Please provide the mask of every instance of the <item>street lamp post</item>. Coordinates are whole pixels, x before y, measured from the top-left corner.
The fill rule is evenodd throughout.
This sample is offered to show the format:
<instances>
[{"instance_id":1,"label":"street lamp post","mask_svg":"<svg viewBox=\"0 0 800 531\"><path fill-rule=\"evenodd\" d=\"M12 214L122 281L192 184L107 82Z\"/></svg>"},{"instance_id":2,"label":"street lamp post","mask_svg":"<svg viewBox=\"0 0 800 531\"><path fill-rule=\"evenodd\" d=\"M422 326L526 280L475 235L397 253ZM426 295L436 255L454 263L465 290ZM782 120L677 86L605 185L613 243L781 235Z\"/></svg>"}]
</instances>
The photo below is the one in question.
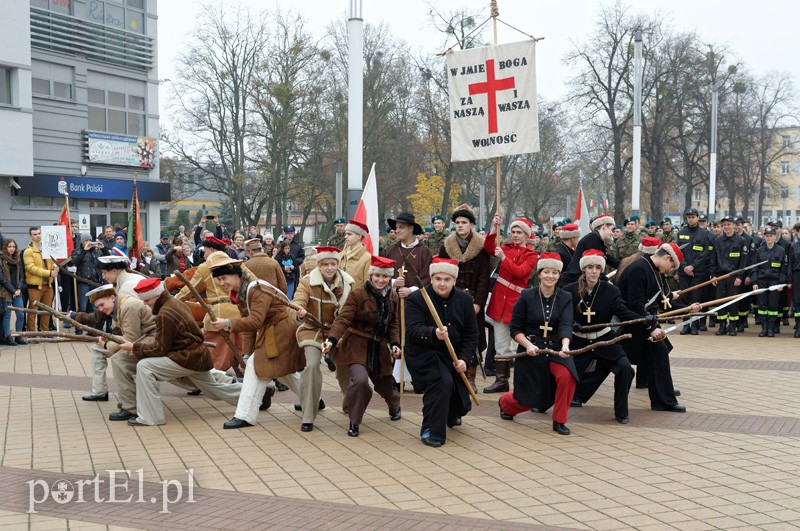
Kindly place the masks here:
<instances>
[{"instance_id":1,"label":"street lamp post","mask_svg":"<svg viewBox=\"0 0 800 531\"><path fill-rule=\"evenodd\" d=\"M348 219L353 219L362 193L363 179L363 35L362 0L350 0L350 13L348 21L348 169L347 210Z\"/></svg>"},{"instance_id":2,"label":"street lamp post","mask_svg":"<svg viewBox=\"0 0 800 531\"><path fill-rule=\"evenodd\" d=\"M708 210L709 223L713 223L715 220L716 195L717 141L717 130L718 124L717 120L719 88L716 84L712 86L711 132L710 147L709 189Z\"/></svg>"},{"instance_id":3,"label":"street lamp post","mask_svg":"<svg viewBox=\"0 0 800 531\"><path fill-rule=\"evenodd\" d=\"M642 32L637 29L634 39L634 94L633 127L633 157L632 180L632 214L638 216L640 213L640 192L641 170L641 137L642 133L641 129L642 125L641 121L642 113L641 99L642 95Z\"/></svg>"}]
</instances>

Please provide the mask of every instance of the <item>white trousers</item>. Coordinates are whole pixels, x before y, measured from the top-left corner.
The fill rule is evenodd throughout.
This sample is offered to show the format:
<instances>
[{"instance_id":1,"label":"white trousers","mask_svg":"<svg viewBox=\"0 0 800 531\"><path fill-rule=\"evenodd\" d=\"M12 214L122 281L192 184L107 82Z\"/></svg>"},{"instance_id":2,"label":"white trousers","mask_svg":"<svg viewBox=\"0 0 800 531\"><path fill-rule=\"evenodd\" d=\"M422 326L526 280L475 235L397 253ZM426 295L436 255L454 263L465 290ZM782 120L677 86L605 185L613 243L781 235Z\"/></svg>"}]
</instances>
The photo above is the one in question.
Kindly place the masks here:
<instances>
[{"instance_id":1,"label":"white trousers","mask_svg":"<svg viewBox=\"0 0 800 531\"><path fill-rule=\"evenodd\" d=\"M246 421L251 424L255 424L258 416L260 406L265 392L271 381L259 379L256 373L252 356L247 362L242 384L241 392L238 402L235 414L235 418ZM297 373L277 378L277 380L286 385L296 396L300 397L301 395L299 391L300 379Z\"/></svg>"},{"instance_id":2,"label":"white trousers","mask_svg":"<svg viewBox=\"0 0 800 531\"><path fill-rule=\"evenodd\" d=\"M492 325L494 329L494 336L495 356L503 356L512 354L516 351L517 343L510 337L510 324L506 324L502 322L493 321Z\"/></svg>"},{"instance_id":3,"label":"white trousers","mask_svg":"<svg viewBox=\"0 0 800 531\"><path fill-rule=\"evenodd\" d=\"M192 371L181 366L167 357L153 357L141 359L137 364L136 373L136 398L137 422L148 425L159 425L165 423L163 404L160 398L160 382L174 380L182 378L188 379L193 388L198 388L210 398L217 400L223 400L232 405L236 405L239 400L242 385L237 381L233 383L220 383L210 371Z\"/></svg>"}]
</instances>

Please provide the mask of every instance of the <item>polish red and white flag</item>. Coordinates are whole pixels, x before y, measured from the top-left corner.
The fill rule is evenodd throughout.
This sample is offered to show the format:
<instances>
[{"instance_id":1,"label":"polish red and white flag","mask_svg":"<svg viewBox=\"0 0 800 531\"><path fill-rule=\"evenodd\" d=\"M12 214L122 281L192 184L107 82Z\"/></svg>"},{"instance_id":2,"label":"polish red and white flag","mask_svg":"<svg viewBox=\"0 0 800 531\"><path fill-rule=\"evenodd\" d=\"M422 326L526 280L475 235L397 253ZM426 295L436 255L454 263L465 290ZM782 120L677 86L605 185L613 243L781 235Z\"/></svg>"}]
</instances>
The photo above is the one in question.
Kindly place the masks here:
<instances>
[{"instance_id":1,"label":"polish red and white flag","mask_svg":"<svg viewBox=\"0 0 800 531\"><path fill-rule=\"evenodd\" d=\"M373 163L354 217L354 220L364 224L368 227L368 232L367 236L363 241L367 250L372 254L377 255L379 248L380 220L379 222L377 189L376 182L375 163Z\"/></svg>"}]
</instances>

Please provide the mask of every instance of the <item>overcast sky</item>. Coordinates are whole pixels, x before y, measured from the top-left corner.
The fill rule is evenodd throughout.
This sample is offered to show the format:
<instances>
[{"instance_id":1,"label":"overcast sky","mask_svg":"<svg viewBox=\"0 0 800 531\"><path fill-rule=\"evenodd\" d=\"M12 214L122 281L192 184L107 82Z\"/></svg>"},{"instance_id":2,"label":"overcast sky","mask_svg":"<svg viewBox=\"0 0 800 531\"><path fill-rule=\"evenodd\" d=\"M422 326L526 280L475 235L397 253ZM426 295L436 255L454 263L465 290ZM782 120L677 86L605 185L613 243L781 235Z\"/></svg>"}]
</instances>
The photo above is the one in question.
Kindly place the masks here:
<instances>
[{"instance_id":1,"label":"overcast sky","mask_svg":"<svg viewBox=\"0 0 800 531\"><path fill-rule=\"evenodd\" d=\"M630 3L640 13L659 13L674 28L682 30L697 30L706 41L724 45L753 72L760 74L775 70L792 72L796 85L800 80L800 40L797 33L800 20L800 0L763 0L759 2L736 0L636 0ZM539 93L547 99L561 98L566 92L564 81L573 75L572 69L561 60L572 49L574 42L583 42L593 30L600 2L596 1L532 0L499 0L500 19L538 37L545 37L537 46L537 81ZM484 16L488 17L489 0L363 0L363 17L365 22L373 24L384 22L395 37L405 39L413 50L433 54L440 51L442 37L431 28L428 14L431 4L440 12L446 13L463 8L471 11L483 9ZM158 0L158 45L159 77L166 80L174 77L176 56L191 34L203 4L192 0ZM266 9L300 12L312 32L322 38L330 21L346 20L349 0L240 0L241 4L256 12ZM523 35L498 24L499 43L525 39ZM160 95L161 120L169 121L164 109L170 93L167 83ZM225 5L236 6L238 0L225 0Z\"/></svg>"}]
</instances>

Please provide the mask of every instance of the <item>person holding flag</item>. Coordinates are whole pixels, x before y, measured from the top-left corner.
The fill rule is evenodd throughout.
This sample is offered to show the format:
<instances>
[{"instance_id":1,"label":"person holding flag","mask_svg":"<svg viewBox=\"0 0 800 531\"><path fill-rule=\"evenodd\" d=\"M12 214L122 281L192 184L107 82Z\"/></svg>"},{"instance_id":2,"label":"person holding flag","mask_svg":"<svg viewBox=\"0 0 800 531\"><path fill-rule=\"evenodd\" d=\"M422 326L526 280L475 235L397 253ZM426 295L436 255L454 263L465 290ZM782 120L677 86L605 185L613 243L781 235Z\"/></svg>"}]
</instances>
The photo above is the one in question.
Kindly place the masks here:
<instances>
[{"instance_id":1,"label":"person holding flag","mask_svg":"<svg viewBox=\"0 0 800 531\"><path fill-rule=\"evenodd\" d=\"M484 250L499 259L498 277L486 307L486 318L491 321L494 331L494 344L496 355L501 356L509 354L513 345L510 326L513 307L526 287L529 279L537 263L537 253L526 242L532 231L532 222L524 218L518 218L512 222L509 229L510 241L499 247L496 243L498 230L502 223L502 218L496 214L491 230L484 240ZM509 391L510 361L495 361L496 381L482 391L485 393L501 393Z\"/></svg>"},{"instance_id":2,"label":"person holding flag","mask_svg":"<svg viewBox=\"0 0 800 531\"><path fill-rule=\"evenodd\" d=\"M40 302L49 306L52 304L54 294L53 281L56 277L59 270L50 258L44 258L41 249L42 239L40 227L30 227L29 232L31 243L23 255L23 260L25 271L25 278L28 289L28 308L37 310L35 303ZM27 317L27 331L36 332L36 313L29 313ZM40 318L40 331L48 331L50 323L50 314L42 314Z\"/></svg>"}]
</instances>

